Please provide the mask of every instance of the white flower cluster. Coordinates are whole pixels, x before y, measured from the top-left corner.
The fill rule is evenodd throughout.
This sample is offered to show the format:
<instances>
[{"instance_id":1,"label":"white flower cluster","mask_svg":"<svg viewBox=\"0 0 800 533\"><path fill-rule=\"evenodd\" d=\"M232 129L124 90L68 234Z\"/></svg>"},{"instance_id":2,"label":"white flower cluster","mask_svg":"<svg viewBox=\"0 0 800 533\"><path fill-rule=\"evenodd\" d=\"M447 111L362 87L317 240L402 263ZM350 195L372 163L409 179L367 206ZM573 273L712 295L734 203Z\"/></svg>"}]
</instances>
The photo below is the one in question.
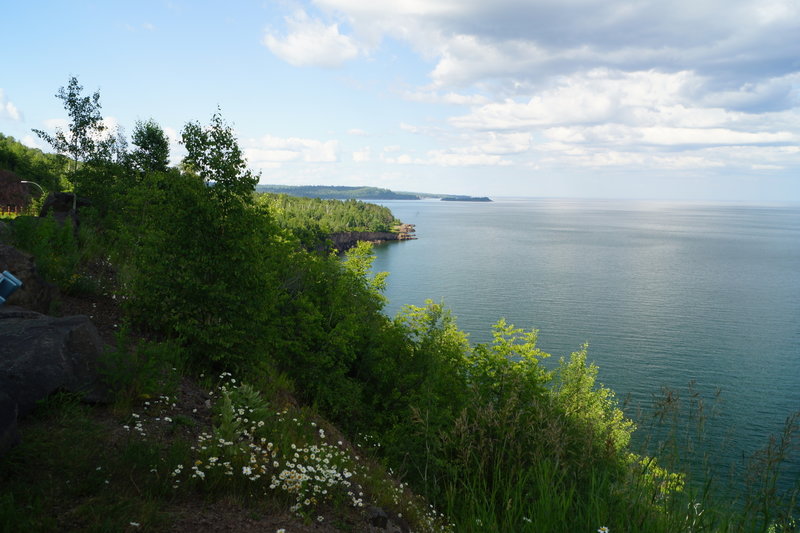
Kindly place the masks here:
<instances>
[{"instance_id":1,"label":"white flower cluster","mask_svg":"<svg viewBox=\"0 0 800 533\"><path fill-rule=\"evenodd\" d=\"M335 444L326 442L326 432L314 422L306 422L301 415L296 416L287 409L276 412L269 409L267 404L253 388L238 383L228 372L220 375L221 385L209 394L217 406L213 430L199 433L192 449L195 455L190 465L177 464L170 472L174 488L180 487L182 479L204 484L213 479L215 484L226 478L235 483L244 480L247 490L265 494L269 491L282 491L293 498L292 512L311 518L317 505L324 503L343 500L355 507L363 507L363 493L353 481L355 462L344 449L341 441ZM144 402L144 409L151 421L172 422L171 417L165 414L164 409L174 405L168 397L161 397L157 400ZM132 414L135 425L132 431L145 438L144 416ZM291 442L282 449L276 442Z\"/></svg>"},{"instance_id":2,"label":"white flower cluster","mask_svg":"<svg viewBox=\"0 0 800 533\"><path fill-rule=\"evenodd\" d=\"M284 468L272 475L270 489L280 489L295 496L295 502L291 509L295 513L307 513L320 501L330 500L334 494L345 494L349 504L355 507L363 507L363 493L355 487L349 479L354 475L349 466L352 462L347 453L336 446L324 442L300 448L293 446L293 454L284 464ZM321 428L320 436L324 435Z\"/></svg>"},{"instance_id":3,"label":"white flower cluster","mask_svg":"<svg viewBox=\"0 0 800 533\"><path fill-rule=\"evenodd\" d=\"M368 476L341 440L328 439L326 431L315 422L306 420L301 411L285 409L277 411L271 409L254 389L245 384L240 384L227 372L219 376L223 384L209 393L215 405L215 416L212 430L199 433L192 449L194 456L189 464L176 464L169 473L173 488L180 488L182 480L207 486L243 488L253 494L283 493L289 496L293 503L290 510L300 516L321 522L325 519L314 511L322 504L344 504L357 508L365 507L363 490L357 479L363 481ZM392 499L398 508L411 511L420 518L423 531L453 531L444 516L407 498L406 485L392 485ZM162 397L144 404L145 415L155 422L168 423L173 420L165 410L176 405L171 398ZM133 413L134 426L132 433L145 438L144 417Z\"/></svg>"},{"instance_id":4,"label":"white flower cluster","mask_svg":"<svg viewBox=\"0 0 800 533\"><path fill-rule=\"evenodd\" d=\"M148 400L144 401L143 406L144 412L147 417L146 419L141 415L134 412L130 415L131 419L130 423L122 426L128 432L132 431L142 437L146 437L145 420L163 423L172 423L173 419L168 416L161 416L165 409L177 407L174 400L168 396L163 395L153 400ZM160 416L153 416L158 413Z\"/></svg>"}]
</instances>

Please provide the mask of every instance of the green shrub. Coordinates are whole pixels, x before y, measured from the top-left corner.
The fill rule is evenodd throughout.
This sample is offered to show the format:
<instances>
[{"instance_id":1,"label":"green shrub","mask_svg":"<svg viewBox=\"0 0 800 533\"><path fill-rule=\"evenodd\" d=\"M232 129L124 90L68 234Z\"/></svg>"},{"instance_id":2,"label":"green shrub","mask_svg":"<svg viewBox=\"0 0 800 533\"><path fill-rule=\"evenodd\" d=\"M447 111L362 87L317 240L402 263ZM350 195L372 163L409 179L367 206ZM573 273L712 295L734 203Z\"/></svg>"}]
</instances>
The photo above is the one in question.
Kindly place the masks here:
<instances>
[{"instance_id":1,"label":"green shrub","mask_svg":"<svg viewBox=\"0 0 800 533\"><path fill-rule=\"evenodd\" d=\"M185 362L182 348L174 341L141 341L137 343L131 339L129 327L125 325L117 334L116 347L105 354L101 370L104 382L114 394L117 405L124 410L129 409L134 403L143 398L153 398L163 395L175 395Z\"/></svg>"},{"instance_id":2,"label":"green shrub","mask_svg":"<svg viewBox=\"0 0 800 533\"><path fill-rule=\"evenodd\" d=\"M12 225L13 231L12 239L15 246L33 255L38 270L45 279L67 292L79 289L90 287L80 271L90 257L89 246L85 244L89 239L88 232L82 228L76 237L71 218L67 218L64 223L57 222L52 215L43 218L24 216L18 217Z\"/></svg>"}]
</instances>

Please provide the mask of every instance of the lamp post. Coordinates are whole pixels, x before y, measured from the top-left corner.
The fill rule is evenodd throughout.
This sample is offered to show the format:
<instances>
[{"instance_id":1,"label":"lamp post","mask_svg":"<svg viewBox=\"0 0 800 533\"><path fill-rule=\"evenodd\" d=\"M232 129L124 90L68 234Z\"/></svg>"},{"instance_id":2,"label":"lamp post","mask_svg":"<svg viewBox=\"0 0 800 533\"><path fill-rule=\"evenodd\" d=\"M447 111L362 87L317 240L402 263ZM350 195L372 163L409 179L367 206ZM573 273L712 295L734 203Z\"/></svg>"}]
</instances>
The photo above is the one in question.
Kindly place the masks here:
<instances>
[{"instance_id":1,"label":"lamp post","mask_svg":"<svg viewBox=\"0 0 800 533\"><path fill-rule=\"evenodd\" d=\"M21 180L20 183L26 184L30 184L34 185L39 188L42 194L44 195L45 193L44 189L37 183L35 182L23 180Z\"/></svg>"},{"instance_id":2,"label":"lamp post","mask_svg":"<svg viewBox=\"0 0 800 533\"><path fill-rule=\"evenodd\" d=\"M22 180L21 179L20 183L28 185L34 185L41 191L41 195L42 197L46 196L46 193L42 186L37 183L32 181Z\"/></svg>"}]
</instances>

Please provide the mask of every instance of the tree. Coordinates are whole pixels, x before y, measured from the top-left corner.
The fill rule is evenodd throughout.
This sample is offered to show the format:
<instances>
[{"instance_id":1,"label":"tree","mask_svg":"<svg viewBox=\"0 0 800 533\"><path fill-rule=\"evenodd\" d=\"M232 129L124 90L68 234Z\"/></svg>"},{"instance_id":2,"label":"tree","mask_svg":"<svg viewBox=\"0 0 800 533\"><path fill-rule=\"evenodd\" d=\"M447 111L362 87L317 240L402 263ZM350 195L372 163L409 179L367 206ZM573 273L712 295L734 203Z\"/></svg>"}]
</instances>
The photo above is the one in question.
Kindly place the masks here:
<instances>
[{"instance_id":1,"label":"tree","mask_svg":"<svg viewBox=\"0 0 800 533\"><path fill-rule=\"evenodd\" d=\"M68 133L57 127L53 135L41 130L33 129L34 133L50 144L57 153L67 155L70 159L70 179L76 191L73 200L73 212L77 209L77 188L104 175L89 171L84 175L79 171L81 163L92 163L100 166L110 161L115 147L115 138L108 133L102 117L99 90L89 96L82 95L83 87L79 83L77 78L72 76L66 88L60 87L55 96L62 100L70 120Z\"/></svg>"},{"instance_id":2,"label":"tree","mask_svg":"<svg viewBox=\"0 0 800 533\"><path fill-rule=\"evenodd\" d=\"M130 296L128 308L134 320L155 330L176 336L184 345L188 357L195 362L229 368L253 366L266 354L266 345L273 337L265 332L270 320L277 315L275 293L280 284L274 271L273 258L287 255L288 249L271 241L277 230L267 212L253 205L252 192L256 178L249 170L232 132L217 113L208 128L195 123L187 124L182 134L188 153L184 163L185 172L170 168L165 172L145 172L126 194L131 218L140 223L130 228L133 232L120 240L130 244L131 267L125 274ZM157 133L154 128L137 128L144 132Z\"/></svg>"},{"instance_id":3,"label":"tree","mask_svg":"<svg viewBox=\"0 0 800 533\"><path fill-rule=\"evenodd\" d=\"M99 159L107 158L114 141L113 137L108 136L101 112L99 90L90 96L82 96L83 87L79 84L77 77L72 76L66 88L60 87L55 96L62 100L65 108L70 118L69 131L65 132L57 127L53 135L38 129L33 129L34 133L50 144L56 152L67 155L71 158L71 173L76 173L79 163Z\"/></svg>"},{"instance_id":4,"label":"tree","mask_svg":"<svg viewBox=\"0 0 800 533\"><path fill-rule=\"evenodd\" d=\"M255 186L258 182L259 176L248 169L246 160L230 127L226 124L218 110L212 117L210 127L204 128L197 122L187 123L182 132L182 141L188 152L183 162L186 169L196 174L208 185L213 185L212 192L225 212L236 201L248 204L253 202L252 195Z\"/></svg>"},{"instance_id":5,"label":"tree","mask_svg":"<svg viewBox=\"0 0 800 533\"><path fill-rule=\"evenodd\" d=\"M137 147L131 154L131 161L136 168L143 172L166 172L169 165L169 140L164 131L152 118L145 122L137 120L132 136L132 143Z\"/></svg>"}]
</instances>

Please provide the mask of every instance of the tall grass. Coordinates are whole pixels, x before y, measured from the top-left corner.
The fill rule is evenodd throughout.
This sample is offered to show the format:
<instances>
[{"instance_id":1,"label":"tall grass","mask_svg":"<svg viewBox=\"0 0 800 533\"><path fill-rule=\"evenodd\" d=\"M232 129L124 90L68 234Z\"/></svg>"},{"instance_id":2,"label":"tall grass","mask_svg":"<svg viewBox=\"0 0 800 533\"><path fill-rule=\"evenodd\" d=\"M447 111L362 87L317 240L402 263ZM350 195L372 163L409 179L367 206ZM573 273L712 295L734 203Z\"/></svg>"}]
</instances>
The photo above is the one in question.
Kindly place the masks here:
<instances>
[{"instance_id":1,"label":"tall grass","mask_svg":"<svg viewBox=\"0 0 800 533\"><path fill-rule=\"evenodd\" d=\"M457 445L458 452L448 463L458 467L446 477L442 508L460 532L595 532L607 527L610 532L664 532L784 533L800 531L797 519L800 479L792 479L788 467L799 447L800 412L789 417L781 434L771 437L764 449L753 455L741 469L743 479L731 479L729 471L721 471L710 461L706 430L713 423L718 409L713 401L709 406L692 384L684 396L666 389L655 400L649 424L643 414L645 427L639 430L646 445L638 455L623 447L620 454L592 455L591 442L577 440L568 420L556 409L540 407L538 415L527 419L493 410L478 415L481 422L465 428ZM594 434L591 427L583 427L583 436ZM573 452L584 449L584 458ZM507 440L495 438L499 435L509 436Z\"/></svg>"}]
</instances>

